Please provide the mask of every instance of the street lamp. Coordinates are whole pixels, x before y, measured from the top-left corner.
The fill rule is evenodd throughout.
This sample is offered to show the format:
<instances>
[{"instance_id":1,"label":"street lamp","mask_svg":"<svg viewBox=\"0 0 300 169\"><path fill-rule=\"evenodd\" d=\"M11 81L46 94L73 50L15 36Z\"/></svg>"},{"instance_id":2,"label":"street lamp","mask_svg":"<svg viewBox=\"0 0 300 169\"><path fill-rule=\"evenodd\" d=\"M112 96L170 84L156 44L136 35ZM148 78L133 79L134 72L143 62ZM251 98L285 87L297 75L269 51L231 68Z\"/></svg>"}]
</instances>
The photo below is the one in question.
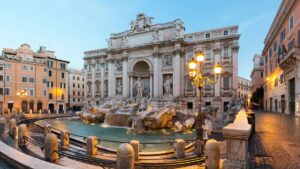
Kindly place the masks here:
<instances>
[{"instance_id":1,"label":"street lamp","mask_svg":"<svg viewBox=\"0 0 300 169\"><path fill-rule=\"evenodd\" d=\"M196 139L203 139L203 130L202 125L204 125L205 115L201 110L201 99L202 95L201 91L204 86L205 79L208 83L212 84L215 84L217 81L220 74L221 74L222 68L218 62L214 67L214 71L215 75L214 79L210 79L209 77L204 77L203 74L203 64L205 56L203 52L198 52L188 63L189 75L192 85L197 87L199 91L199 108L197 116L195 122L196 120ZM197 68L199 65L199 70L197 73Z\"/></svg>"},{"instance_id":2,"label":"street lamp","mask_svg":"<svg viewBox=\"0 0 300 169\"><path fill-rule=\"evenodd\" d=\"M23 89L22 88L21 93L19 92L17 92L17 96L27 96L27 92Z\"/></svg>"}]
</instances>

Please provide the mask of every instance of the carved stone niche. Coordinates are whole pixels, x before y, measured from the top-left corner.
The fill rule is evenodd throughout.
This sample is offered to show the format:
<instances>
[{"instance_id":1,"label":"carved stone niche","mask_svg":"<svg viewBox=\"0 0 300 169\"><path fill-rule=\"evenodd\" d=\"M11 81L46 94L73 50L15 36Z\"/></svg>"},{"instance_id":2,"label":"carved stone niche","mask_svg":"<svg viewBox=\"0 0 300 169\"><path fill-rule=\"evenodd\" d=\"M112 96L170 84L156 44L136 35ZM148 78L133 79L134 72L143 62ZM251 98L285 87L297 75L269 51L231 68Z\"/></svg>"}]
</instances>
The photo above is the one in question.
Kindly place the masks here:
<instances>
[{"instance_id":1,"label":"carved stone niche","mask_svg":"<svg viewBox=\"0 0 300 169\"><path fill-rule=\"evenodd\" d=\"M172 67L173 63L173 56L170 54L166 54L168 55L163 56L163 64L162 62L163 66L164 67Z\"/></svg>"}]
</instances>

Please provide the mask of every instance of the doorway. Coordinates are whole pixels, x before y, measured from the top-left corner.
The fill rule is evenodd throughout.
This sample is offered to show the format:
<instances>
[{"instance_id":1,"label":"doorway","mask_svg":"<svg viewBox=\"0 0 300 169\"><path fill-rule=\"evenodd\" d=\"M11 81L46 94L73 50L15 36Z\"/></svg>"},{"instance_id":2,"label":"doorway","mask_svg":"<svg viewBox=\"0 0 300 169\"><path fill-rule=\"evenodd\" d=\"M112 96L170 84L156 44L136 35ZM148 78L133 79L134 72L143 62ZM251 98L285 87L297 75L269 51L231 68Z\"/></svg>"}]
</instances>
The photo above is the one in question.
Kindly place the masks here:
<instances>
[{"instance_id":1,"label":"doorway","mask_svg":"<svg viewBox=\"0 0 300 169\"><path fill-rule=\"evenodd\" d=\"M283 113L285 113L286 103L285 99L285 95L281 95L281 113L285 114Z\"/></svg>"},{"instance_id":2,"label":"doorway","mask_svg":"<svg viewBox=\"0 0 300 169\"><path fill-rule=\"evenodd\" d=\"M290 114L293 115L295 114L295 78L294 78L290 80L289 81L289 106Z\"/></svg>"},{"instance_id":3,"label":"doorway","mask_svg":"<svg viewBox=\"0 0 300 169\"><path fill-rule=\"evenodd\" d=\"M272 112L272 97L270 97L270 104L269 102L270 106L270 112Z\"/></svg>"},{"instance_id":4,"label":"doorway","mask_svg":"<svg viewBox=\"0 0 300 169\"><path fill-rule=\"evenodd\" d=\"M59 106L59 113L64 113L63 107L64 107L61 103Z\"/></svg>"},{"instance_id":5,"label":"doorway","mask_svg":"<svg viewBox=\"0 0 300 169\"><path fill-rule=\"evenodd\" d=\"M49 109L51 113L54 113L54 105L55 104L51 103L48 105L48 109Z\"/></svg>"},{"instance_id":6,"label":"doorway","mask_svg":"<svg viewBox=\"0 0 300 169\"><path fill-rule=\"evenodd\" d=\"M229 102L223 102L223 109L225 113L226 111L227 113L228 109Z\"/></svg>"},{"instance_id":7,"label":"doorway","mask_svg":"<svg viewBox=\"0 0 300 169\"><path fill-rule=\"evenodd\" d=\"M12 103L8 103L8 108L10 111L11 114L12 112L12 108L13 110L14 104Z\"/></svg>"},{"instance_id":8,"label":"doorway","mask_svg":"<svg viewBox=\"0 0 300 169\"><path fill-rule=\"evenodd\" d=\"M23 100L21 106L22 112L26 113L27 111L28 113L28 102L24 100L24 102Z\"/></svg>"},{"instance_id":9,"label":"doorway","mask_svg":"<svg viewBox=\"0 0 300 169\"><path fill-rule=\"evenodd\" d=\"M189 109L193 109L193 102L187 102L187 108Z\"/></svg>"},{"instance_id":10,"label":"doorway","mask_svg":"<svg viewBox=\"0 0 300 169\"><path fill-rule=\"evenodd\" d=\"M38 101L37 106L37 110L38 112L42 111L43 105L44 104L40 101Z\"/></svg>"},{"instance_id":11,"label":"doorway","mask_svg":"<svg viewBox=\"0 0 300 169\"><path fill-rule=\"evenodd\" d=\"M29 109L33 112L34 112L34 101L30 101L29 105Z\"/></svg>"}]
</instances>

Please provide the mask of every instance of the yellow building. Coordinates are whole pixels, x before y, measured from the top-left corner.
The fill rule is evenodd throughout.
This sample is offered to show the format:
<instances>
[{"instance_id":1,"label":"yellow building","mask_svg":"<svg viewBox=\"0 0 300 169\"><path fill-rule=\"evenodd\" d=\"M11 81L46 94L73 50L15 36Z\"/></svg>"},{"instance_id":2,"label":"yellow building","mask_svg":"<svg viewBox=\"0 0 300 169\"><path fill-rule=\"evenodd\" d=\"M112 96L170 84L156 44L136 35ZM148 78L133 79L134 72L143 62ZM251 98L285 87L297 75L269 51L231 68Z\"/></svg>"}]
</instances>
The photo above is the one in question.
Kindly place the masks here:
<instances>
[{"instance_id":1,"label":"yellow building","mask_svg":"<svg viewBox=\"0 0 300 169\"><path fill-rule=\"evenodd\" d=\"M54 51L49 51L45 50L45 47L41 47L37 52L32 51L32 50L28 44L23 44L17 49L12 49L4 48L2 54L2 59L5 63L4 78L4 97L3 106L4 112L9 112L13 111L20 112L48 112L49 109L52 112L57 112L64 113L66 105L68 93L66 86L68 82L67 73L68 75L67 69L68 61L57 59Z\"/></svg>"}]
</instances>

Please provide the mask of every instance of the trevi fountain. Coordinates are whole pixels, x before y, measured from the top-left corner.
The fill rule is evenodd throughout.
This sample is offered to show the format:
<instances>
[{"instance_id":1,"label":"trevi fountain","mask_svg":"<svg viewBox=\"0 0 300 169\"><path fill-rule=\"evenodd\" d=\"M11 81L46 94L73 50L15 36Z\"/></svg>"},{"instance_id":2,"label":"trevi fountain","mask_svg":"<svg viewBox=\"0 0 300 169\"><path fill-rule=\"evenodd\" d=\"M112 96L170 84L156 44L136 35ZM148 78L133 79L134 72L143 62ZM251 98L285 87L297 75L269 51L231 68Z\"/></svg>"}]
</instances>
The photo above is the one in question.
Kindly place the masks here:
<instances>
[{"instance_id":1,"label":"trevi fountain","mask_svg":"<svg viewBox=\"0 0 300 169\"><path fill-rule=\"evenodd\" d=\"M185 109L178 103L174 102L172 103L168 102L163 106L159 108L155 108L152 104L151 98L143 97L143 83L138 80L135 86L136 96L132 98L120 98L108 99L104 101L98 106L86 106L83 111L76 112L76 117L50 120L42 120L37 123L42 126L46 124L50 123L54 129L62 130L66 130L75 135L82 136L83 138L92 135L97 136L97 138L101 139L101 147L115 150L122 143L130 142L132 140L139 140L141 147L141 151L148 152L166 151L173 149L173 141L178 138L188 141L192 141L195 137L195 119L197 115L197 111L193 111ZM217 131L234 120L236 114L240 109L244 101L234 98L230 104L229 102L227 111L218 116L218 108L213 106L202 107L202 111L206 114L205 124L203 127L207 134L214 130ZM164 84L164 90L169 91L172 87L170 82L166 81Z\"/></svg>"}]
</instances>

